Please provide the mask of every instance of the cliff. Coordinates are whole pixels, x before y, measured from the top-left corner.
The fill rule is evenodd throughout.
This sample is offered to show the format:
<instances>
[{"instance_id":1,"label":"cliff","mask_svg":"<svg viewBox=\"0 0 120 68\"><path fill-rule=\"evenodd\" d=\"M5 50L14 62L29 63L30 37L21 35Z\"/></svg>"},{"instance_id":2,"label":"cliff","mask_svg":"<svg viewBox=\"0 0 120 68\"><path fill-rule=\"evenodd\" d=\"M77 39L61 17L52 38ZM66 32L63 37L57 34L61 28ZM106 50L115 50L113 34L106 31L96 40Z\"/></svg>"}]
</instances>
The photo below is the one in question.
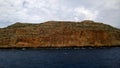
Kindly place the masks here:
<instances>
[{"instance_id":1,"label":"cliff","mask_svg":"<svg viewBox=\"0 0 120 68\"><path fill-rule=\"evenodd\" d=\"M9 26L5 28L0 28L0 47L36 47L34 48L41 47L72 47L91 46L116 46L120 45L120 29L115 28L109 25L88 20L84 20L86 21L77 22L63 21L50 21L38 24L34 24L22 23L18 22Z\"/></svg>"}]
</instances>

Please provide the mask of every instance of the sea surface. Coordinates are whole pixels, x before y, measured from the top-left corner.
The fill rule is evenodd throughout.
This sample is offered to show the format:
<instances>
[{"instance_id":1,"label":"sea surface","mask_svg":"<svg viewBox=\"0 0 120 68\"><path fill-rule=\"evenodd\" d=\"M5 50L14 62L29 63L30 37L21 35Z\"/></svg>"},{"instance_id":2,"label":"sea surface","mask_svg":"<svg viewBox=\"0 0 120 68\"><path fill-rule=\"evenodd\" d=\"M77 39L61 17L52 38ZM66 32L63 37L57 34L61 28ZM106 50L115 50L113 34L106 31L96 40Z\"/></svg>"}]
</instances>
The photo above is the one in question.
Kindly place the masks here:
<instances>
[{"instance_id":1,"label":"sea surface","mask_svg":"<svg viewBox=\"0 0 120 68\"><path fill-rule=\"evenodd\" d=\"M24 50L20 49L0 49L0 68L120 68L120 48L118 47L114 47L112 48L90 48L84 49L86 48L78 49L25 49L27 50L23 49Z\"/></svg>"}]
</instances>

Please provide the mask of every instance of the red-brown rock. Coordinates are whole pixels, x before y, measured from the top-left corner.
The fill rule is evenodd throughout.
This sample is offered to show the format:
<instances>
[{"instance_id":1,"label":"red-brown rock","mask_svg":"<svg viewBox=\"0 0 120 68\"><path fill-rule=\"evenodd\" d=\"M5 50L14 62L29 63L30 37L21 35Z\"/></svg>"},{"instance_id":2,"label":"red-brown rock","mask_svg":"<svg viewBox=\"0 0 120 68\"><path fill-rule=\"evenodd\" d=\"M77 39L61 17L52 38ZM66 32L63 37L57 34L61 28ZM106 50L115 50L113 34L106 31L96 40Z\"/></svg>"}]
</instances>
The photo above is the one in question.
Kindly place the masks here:
<instances>
[{"instance_id":1,"label":"red-brown rock","mask_svg":"<svg viewBox=\"0 0 120 68\"><path fill-rule=\"evenodd\" d=\"M120 45L120 29L115 28L109 25L104 24L102 23L98 23L93 21L87 20L80 22L58 21L50 21L43 23L37 24L19 23L19 22L9 26L5 28L1 28L0 31L0 47L68 47L79 46L77 47L86 46L116 46Z\"/></svg>"}]
</instances>

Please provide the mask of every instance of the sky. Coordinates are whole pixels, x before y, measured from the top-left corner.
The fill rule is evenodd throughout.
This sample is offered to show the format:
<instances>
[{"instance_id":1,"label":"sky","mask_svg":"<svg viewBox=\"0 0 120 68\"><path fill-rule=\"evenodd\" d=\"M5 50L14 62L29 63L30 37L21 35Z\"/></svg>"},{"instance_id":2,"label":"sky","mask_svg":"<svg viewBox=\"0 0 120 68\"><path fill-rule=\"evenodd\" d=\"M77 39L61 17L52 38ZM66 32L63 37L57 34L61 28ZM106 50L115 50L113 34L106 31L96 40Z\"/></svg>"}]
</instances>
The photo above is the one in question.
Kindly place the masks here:
<instances>
[{"instance_id":1,"label":"sky","mask_svg":"<svg viewBox=\"0 0 120 68\"><path fill-rule=\"evenodd\" d=\"M76 21L91 20L95 21L100 22L111 25L115 27L120 28L120 0L0 0L0 28L2 28L15 23L17 22L34 23L39 23L47 21Z\"/></svg>"}]
</instances>

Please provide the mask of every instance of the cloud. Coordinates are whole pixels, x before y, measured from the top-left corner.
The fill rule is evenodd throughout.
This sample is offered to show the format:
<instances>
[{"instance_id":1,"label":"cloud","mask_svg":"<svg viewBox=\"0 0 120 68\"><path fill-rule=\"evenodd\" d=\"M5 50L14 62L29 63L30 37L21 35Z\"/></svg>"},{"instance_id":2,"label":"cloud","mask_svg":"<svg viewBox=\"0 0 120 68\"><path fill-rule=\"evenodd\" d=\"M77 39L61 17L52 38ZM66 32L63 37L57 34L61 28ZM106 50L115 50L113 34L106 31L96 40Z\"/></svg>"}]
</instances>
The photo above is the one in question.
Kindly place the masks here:
<instances>
[{"instance_id":1,"label":"cloud","mask_svg":"<svg viewBox=\"0 0 120 68\"><path fill-rule=\"evenodd\" d=\"M120 7L120 0L104 0L103 2L105 3L103 3L105 8L112 9L119 9Z\"/></svg>"},{"instance_id":2,"label":"cloud","mask_svg":"<svg viewBox=\"0 0 120 68\"><path fill-rule=\"evenodd\" d=\"M80 16L84 15L84 19L93 20L95 20L96 16L97 18L98 12L99 11L94 11L87 9L83 7L79 7L74 9L75 13L75 14L77 17Z\"/></svg>"},{"instance_id":3,"label":"cloud","mask_svg":"<svg viewBox=\"0 0 120 68\"><path fill-rule=\"evenodd\" d=\"M97 21L104 22L111 25L118 27L119 23L120 13L120 0L91 0L93 1L89 0L0 0L0 27L3 27L12 24L16 22L27 22L38 23L50 20L61 20L80 21L86 19L94 20ZM114 21L114 25L113 23Z\"/></svg>"}]
</instances>

